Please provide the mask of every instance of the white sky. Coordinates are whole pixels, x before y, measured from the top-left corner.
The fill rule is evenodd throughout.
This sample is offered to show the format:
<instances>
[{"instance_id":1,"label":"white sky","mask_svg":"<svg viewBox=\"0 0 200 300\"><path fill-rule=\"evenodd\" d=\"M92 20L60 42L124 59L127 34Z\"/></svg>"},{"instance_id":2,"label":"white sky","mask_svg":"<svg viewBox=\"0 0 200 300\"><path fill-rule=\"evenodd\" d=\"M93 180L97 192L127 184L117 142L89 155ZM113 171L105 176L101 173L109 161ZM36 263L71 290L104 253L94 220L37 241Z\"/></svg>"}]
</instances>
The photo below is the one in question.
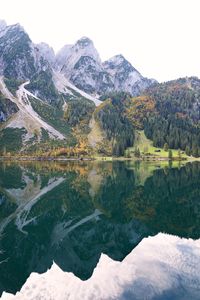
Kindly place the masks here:
<instances>
[{"instance_id":1,"label":"white sky","mask_svg":"<svg viewBox=\"0 0 200 300\"><path fill-rule=\"evenodd\" d=\"M0 19L4 19L8 24L19 23L25 28L33 42L39 42L43 41L49 44L57 51L64 45L73 43L82 36L87 36L92 39L103 61L117 54L123 54L144 76L163 81L185 76L196 76L200 77L200 0L0 0Z\"/></svg>"}]
</instances>

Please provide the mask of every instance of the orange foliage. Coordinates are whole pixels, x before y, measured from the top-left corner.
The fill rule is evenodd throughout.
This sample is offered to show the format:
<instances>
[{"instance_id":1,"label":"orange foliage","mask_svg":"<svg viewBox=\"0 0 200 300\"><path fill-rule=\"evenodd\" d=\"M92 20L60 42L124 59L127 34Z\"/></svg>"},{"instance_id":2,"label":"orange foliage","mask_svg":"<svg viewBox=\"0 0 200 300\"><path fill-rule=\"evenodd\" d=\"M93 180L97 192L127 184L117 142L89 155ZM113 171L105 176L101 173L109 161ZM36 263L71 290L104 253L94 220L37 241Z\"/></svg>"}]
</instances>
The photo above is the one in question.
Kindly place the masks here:
<instances>
[{"instance_id":1,"label":"orange foliage","mask_svg":"<svg viewBox=\"0 0 200 300\"><path fill-rule=\"evenodd\" d=\"M127 108L126 111L126 115L136 128L141 129L143 129L143 122L146 116L151 112L155 110L155 102L151 97L147 96L141 96L133 98L132 97L130 104Z\"/></svg>"}]
</instances>

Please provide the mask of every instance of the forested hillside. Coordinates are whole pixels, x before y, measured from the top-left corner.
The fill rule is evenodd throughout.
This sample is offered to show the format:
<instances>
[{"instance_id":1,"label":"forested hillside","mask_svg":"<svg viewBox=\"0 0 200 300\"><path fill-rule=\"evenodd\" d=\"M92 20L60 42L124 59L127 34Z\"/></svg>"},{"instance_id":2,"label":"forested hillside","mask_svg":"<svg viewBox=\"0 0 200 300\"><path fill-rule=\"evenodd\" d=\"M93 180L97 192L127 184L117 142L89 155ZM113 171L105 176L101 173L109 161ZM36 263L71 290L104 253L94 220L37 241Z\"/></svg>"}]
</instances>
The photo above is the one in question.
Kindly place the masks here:
<instances>
[{"instance_id":1,"label":"forested hillside","mask_svg":"<svg viewBox=\"0 0 200 300\"><path fill-rule=\"evenodd\" d=\"M129 101L129 97L123 93L113 95L108 99L96 109L95 116L96 120L100 123L101 128L105 131L107 139L111 142L112 148L112 154L117 156L124 155L125 148L132 146L134 142L134 128L133 124L126 115L126 106Z\"/></svg>"},{"instance_id":2,"label":"forested hillside","mask_svg":"<svg viewBox=\"0 0 200 300\"><path fill-rule=\"evenodd\" d=\"M172 81L161 84L157 84L146 92L155 102L155 109L144 121L144 129L147 137L153 140L154 146L163 147L166 142L170 148L185 150L188 155L192 154L194 157L200 156L200 79L193 77L191 78L185 78Z\"/></svg>"},{"instance_id":3,"label":"forested hillside","mask_svg":"<svg viewBox=\"0 0 200 300\"><path fill-rule=\"evenodd\" d=\"M165 83L157 84L149 88L139 97L132 97L128 94L120 93L102 97L104 103L97 109L96 116L100 123L102 128L106 133L109 140L113 140L113 155L124 155L124 150L132 144L133 145L135 130L144 130L146 137L152 140L155 147L163 148L166 143L170 149L180 149L185 151L187 155L191 155L195 157L200 157L200 80L194 76L190 78L183 78Z\"/></svg>"}]
</instances>

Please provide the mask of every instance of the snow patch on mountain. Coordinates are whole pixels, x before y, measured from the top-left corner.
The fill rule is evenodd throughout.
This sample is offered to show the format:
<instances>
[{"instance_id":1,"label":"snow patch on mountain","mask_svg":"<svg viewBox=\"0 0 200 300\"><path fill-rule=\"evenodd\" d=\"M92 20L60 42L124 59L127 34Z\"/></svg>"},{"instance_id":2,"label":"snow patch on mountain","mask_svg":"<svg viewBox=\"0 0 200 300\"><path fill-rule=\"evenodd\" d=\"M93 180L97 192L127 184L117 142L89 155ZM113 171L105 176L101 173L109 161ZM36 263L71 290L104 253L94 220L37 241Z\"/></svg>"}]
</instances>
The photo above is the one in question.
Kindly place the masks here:
<instances>
[{"instance_id":1,"label":"snow patch on mountain","mask_svg":"<svg viewBox=\"0 0 200 300\"><path fill-rule=\"evenodd\" d=\"M42 127L44 129L49 133L50 138L65 139L65 137L59 132L51 126L42 120L40 116L36 113L32 107L28 97L34 95L32 94L24 88L29 82L26 82L21 85L20 85L15 97L10 93L5 84L3 80L3 77L0 77L0 89L4 96L11 100L12 101L18 106L19 110L19 112L10 119L6 125L6 127L19 128L25 128L27 131L27 135L25 138L26 141L33 137L36 129L39 133Z\"/></svg>"},{"instance_id":2,"label":"snow patch on mountain","mask_svg":"<svg viewBox=\"0 0 200 300\"><path fill-rule=\"evenodd\" d=\"M57 71L54 71L53 74L53 81L58 91L61 93L67 94L73 96L73 94L71 90L67 88L68 82L68 81L63 74Z\"/></svg>"},{"instance_id":3,"label":"snow patch on mountain","mask_svg":"<svg viewBox=\"0 0 200 300\"><path fill-rule=\"evenodd\" d=\"M68 81L67 84L67 86L73 90L78 93L85 98L94 102L96 106L98 106L103 102L98 99L99 95L94 96L90 95L87 93L79 89L74 85Z\"/></svg>"},{"instance_id":4,"label":"snow patch on mountain","mask_svg":"<svg viewBox=\"0 0 200 300\"><path fill-rule=\"evenodd\" d=\"M71 300L87 300L91 299L102 300L114 299L118 300L135 299L175 299L180 299L185 300L189 299L198 300L199 296L200 276L199 278L200 266L199 262L200 256L200 240L195 241L190 239L189 240L160 233L156 236L143 239L141 243L121 262L114 261L104 254L102 254L99 262L91 278L85 281L82 281L71 273L63 272L54 262L50 270L43 274L32 273L20 291L15 295L7 293L3 293L1 300L49 299L56 300L70 299Z\"/></svg>"},{"instance_id":5,"label":"snow patch on mountain","mask_svg":"<svg viewBox=\"0 0 200 300\"><path fill-rule=\"evenodd\" d=\"M66 94L73 95L73 91L79 94L85 98L94 102L97 107L99 105L103 102L98 99L99 95L97 95L93 96L79 89L68 80L65 76L65 75L60 72L56 71L54 71L53 76L53 80L55 85L59 92Z\"/></svg>"}]
</instances>

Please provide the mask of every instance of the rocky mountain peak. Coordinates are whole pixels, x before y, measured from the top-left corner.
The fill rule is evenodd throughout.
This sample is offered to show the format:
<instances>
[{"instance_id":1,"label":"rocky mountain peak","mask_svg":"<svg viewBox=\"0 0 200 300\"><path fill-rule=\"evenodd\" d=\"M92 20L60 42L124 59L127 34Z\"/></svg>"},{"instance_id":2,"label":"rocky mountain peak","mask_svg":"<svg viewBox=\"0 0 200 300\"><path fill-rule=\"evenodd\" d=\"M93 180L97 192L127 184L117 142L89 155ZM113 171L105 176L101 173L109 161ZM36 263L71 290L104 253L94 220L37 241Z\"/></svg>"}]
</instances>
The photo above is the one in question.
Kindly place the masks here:
<instances>
[{"instance_id":1,"label":"rocky mountain peak","mask_svg":"<svg viewBox=\"0 0 200 300\"><path fill-rule=\"evenodd\" d=\"M117 91L122 91L127 92L134 96L138 95L145 89L153 83L153 80L148 79L143 77L132 65L129 61L125 59L123 55L119 54L109 59L103 63L104 70L113 78L115 89Z\"/></svg>"},{"instance_id":2,"label":"rocky mountain peak","mask_svg":"<svg viewBox=\"0 0 200 300\"><path fill-rule=\"evenodd\" d=\"M51 66L53 66L55 62L55 53L52 47L51 47L47 44L43 42L42 43L36 44L36 48L39 49L40 52L43 57L49 62Z\"/></svg>"},{"instance_id":3,"label":"rocky mountain peak","mask_svg":"<svg viewBox=\"0 0 200 300\"><path fill-rule=\"evenodd\" d=\"M95 64L95 69L101 69L101 60L99 55L93 43L89 38L85 37L84 37L80 39L72 46L67 45L62 48L59 52L56 57L56 61L59 68L63 71L67 78L71 79L70 78L73 74L74 69L81 66L82 72L84 66L87 65Z\"/></svg>"},{"instance_id":4,"label":"rocky mountain peak","mask_svg":"<svg viewBox=\"0 0 200 300\"><path fill-rule=\"evenodd\" d=\"M0 31L4 30L5 29L7 25L5 21L4 20L0 20Z\"/></svg>"},{"instance_id":5,"label":"rocky mountain peak","mask_svg":"<svg viewBox=\"0 0 200 300\"><path fill-rule=\"evenodd\" d=\"M27 34L28 37L28 35L25 31L23 27L20 23L18 23L11 25L7 26L8 30L10 31L17 32L15 33L19 32L23 32Z\"/></svg>"},{"instance_id":6,"label":"rocky mountain peak","mask_svg":"<svg viewBox=\"0 0 200 300\"><path fill-rule=\"evenodd\" d=\"M118 65L116 64L120 64L123 63L125 60L126 62L126 60L122 54L117 54L119 55L116 55L112 57L108 60L109 62Z\"/></svg>"},{"instance_id":7,"label":"rocky mountain peak","mask_svg":"<svg viewBox=\"0 0 200 300\"><path fill-rule=\"evenodd\" d=\"M82 37L82 38L78 40L72 48L73 56L76 57L76 62L83 56L87 56L92 58L99 64L101 64L101 60L99 54L96 49L94 45L93 41L86 37Z\"/></svg>"},{"instance_id":8,"label":"rocky mountain peak","mask_svg":"<svg viewBox=\"0 0 200 300\"><path fill-rule=\"evenodd\" d=\"M103 63L104 68L109 72L113 72L114 71L115 73L119 71L125 71L126 73L135 72L139 73L131 64L127 59L125 59L123 55L119 54L114 56Z\"/></svg>"},{"instance_id":9,"label":"rocky mountain peak","mask_svg":"<svg viewBox=\"0 0 200 300\"><path fill-rule=\"evenodd\" d=\"M93 41L87 37L83 37L81 38L77 41L75 45L77 45L82 48L88 47L88 46L92 45L94 48Z\"/></svg>"}]
</instances>

